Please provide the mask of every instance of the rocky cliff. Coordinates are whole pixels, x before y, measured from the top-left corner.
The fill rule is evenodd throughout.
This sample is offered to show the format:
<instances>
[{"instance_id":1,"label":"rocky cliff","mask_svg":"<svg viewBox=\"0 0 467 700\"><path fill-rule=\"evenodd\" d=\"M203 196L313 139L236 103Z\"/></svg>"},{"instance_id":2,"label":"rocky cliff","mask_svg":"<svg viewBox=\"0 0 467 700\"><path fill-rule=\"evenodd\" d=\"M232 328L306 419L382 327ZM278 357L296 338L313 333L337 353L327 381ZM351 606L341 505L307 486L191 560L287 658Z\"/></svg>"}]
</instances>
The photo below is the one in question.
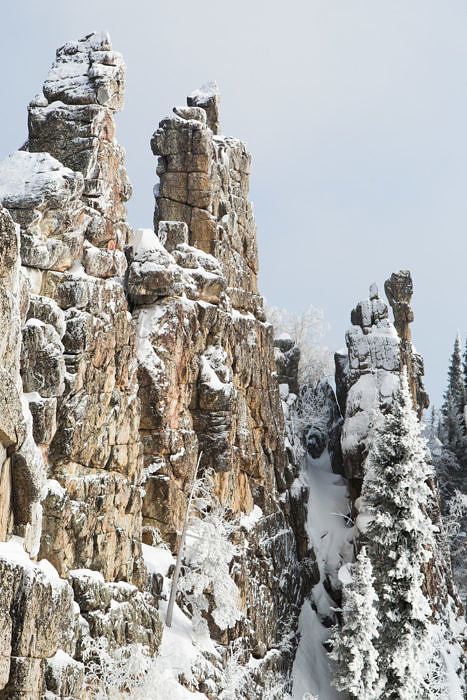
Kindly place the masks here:
<instances>
[{"instance_id":1,"label":"rocky cliff","mask_svg":"<svg viewBox=\"0 0 467 700\"><path fill-rule=\"evenodd\" d=\"M157 163L154 228L133 231L126 219L125 203L131 195L123 150L116 140L114 114L123 108L125 65L105 34L94 33L59 48L42 90L29 105L27 142L0 164L0 581L0 698L92 698L111 679L104 665L115 658L128 668L141 649L152 659L164 658L165 600L195 471L214 474L214 493L240 525L236 532L237 555L230 570L240 593L240 618L228 629L217 628L209 606L205 613L212 645L197 651L197 666L176 673L179 693L198 690L211 698L219 697L233 666L243 679L235 697L280 699L290 691L300 609L308 596L319 651L316 663L327 664L323 644L339 598L338 567L352 555L352 531L342 516L332 544L325 539L338 509L346 516L348 484L353 502L358 497L374 405L389 406L402 363L408 366L414 402L420 412L429 404L422 385L423 363L412 347L409 328L412 285L408 273L393 275L385 287L396 318L393 326L376 289L352 313L347 356L336 356L336 395L327 381L307 395L313 410L306 412L298 381L299 351L291 338L274 338L257 288L258 258L253 208L247 197L252 160L243 141L221 135L218 87L211 83L193 93L159 124L150 141ZM447 557L438 556L436 572L427 575L433 598L451 593ZM190 624L186 601L179 597L177 634ZM319 475L312 472L324 452ZM323 484L326 490L324 506L319 506Z\"/></svg>"},{"instance_id":2,"label":"rocky cliff","mask_svg":"<svg viewBox=\"0 0 467 700\"><path fill-rule=\"evenodd\" d=\"M145 569L141 545L161 536L176 552L190 485L199 456L202 470L213 468L218 496L236 514L261 514L241 532L245 552L234 568L244 617L227 635L212 627L212 633L225 645L239 637L267 669L281 672L285 689L294 649L296 618L314 570L301 519L293 516L304 495L289 492L297 470L285 445L284 420L275 365L272 329L266 322L258 290L256 232L247 186L252 160L243 142L220 135L218 91L212 86L193 94L158 126L150 143L158 158L154 230L131 231L123 204L132 194L124 166L124 152L115 139L114 113L122 108L125 66L106 35L93 34L60 47L42 90L29 105L29 136L25 146L0 164L0 309L3 331L0 350L0 564L2 571L0 586L0 698L84 697L83 660L93 642L104 639L110 648L138 644L157 652L162 628L157 608L162 583ZM251 698L259 693L251 683Z\"/></svg>"}]
</instances>

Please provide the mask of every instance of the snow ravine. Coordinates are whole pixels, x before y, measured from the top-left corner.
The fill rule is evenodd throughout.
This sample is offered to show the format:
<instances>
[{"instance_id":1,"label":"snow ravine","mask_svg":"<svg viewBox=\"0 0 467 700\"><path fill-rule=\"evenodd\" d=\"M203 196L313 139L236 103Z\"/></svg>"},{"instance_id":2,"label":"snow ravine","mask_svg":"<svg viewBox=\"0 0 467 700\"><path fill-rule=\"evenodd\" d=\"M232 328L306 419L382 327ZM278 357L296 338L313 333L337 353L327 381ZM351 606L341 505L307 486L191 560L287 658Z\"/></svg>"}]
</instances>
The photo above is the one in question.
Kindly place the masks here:
<instances>
[{"instance_id":1,"label":"snow ravine","mask_svg":"<svg viewBox=\"0 0 467 700\"><path fill-rule=\"evenodd\" d=\"M333 590L340 587L339 572L342 566L353 559L353 547L354 527L348 527L346 518L349 508L346 482L342 477L333 473L327 449L319 459L306 457L302 466L302 477L309 489L307 532L310 544L314 549L320 574L320 582L313 587L311 598L304 603L299 620L300 640L292 672L293 686L292 700L301 700L308 693L310 697L317 696L321 700L339 700L344 697L331 686L331 663L323 644L330 637L331 629L322 624L322 620L331 617L336 606L323 585L326 578L331 582Z\"/></svg>"}]
</instances>

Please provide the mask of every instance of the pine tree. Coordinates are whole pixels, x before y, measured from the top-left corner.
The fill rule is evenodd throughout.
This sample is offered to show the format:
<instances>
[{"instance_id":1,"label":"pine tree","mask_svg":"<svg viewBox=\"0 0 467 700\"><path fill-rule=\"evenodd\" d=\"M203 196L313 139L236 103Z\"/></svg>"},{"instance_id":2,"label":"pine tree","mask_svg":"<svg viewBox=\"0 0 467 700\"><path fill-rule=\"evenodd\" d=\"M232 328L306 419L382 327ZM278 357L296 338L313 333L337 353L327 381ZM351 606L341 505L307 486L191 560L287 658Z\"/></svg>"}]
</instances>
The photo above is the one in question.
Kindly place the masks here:
<instances>
[{"instance_id":1,"label":"pine tree","mask_svg":"<svg viewBox=\"0 0 467 700\"><path fill-rule=\"evenodd\" d=\"M464 386L466 401L467 399L467 337L466 340L464 354L463 362L464 382Z\"/></svg>"},{"instance_id":2,"label":"pine tree","mask_svg":"<svg viewBox=\"0 0 467 700\"><path fill-rule=\"evenodd\" d=\"M429 696L426 681L429 661L428 634L431 609L422 591L423 579L422 566L430 559L433 542L433 526L427 514L427 507L430 491L426 481L431 471L426 461L426 441L421 435L421 427L414 411L405 369L401 374L399 388L389 413L383 416L375 428L374 437L366 463L366 476L363 483L361 501L371 518L366 532L369 542L369 555L373 564L379 608L378 616L381 626L377 647L381 660L380 673L383 684L380 697L385 700L419 700Z\"/></svg>"},{"instance_id":3,"label":"pine tree","mask_svg":"<svg viewBox=\"0 0 467 700\"><path fill-rule=\"evenodd\" d=\"M334 646L330 655L336 662L336 674L333 683L338 690L347 692L353 700L375 700L380 697L378 682L379 677L378 662L378 654L375 648L374 641L378 636L379 623L377 619L375 605L377 598L373 585L372 565L363 547L352 570L352 583L344 589L343 626L335 632L332 642Z\"/></svg>"},{"instance_id":4,"label":"pine tree","mask_svg":"<svg viewBox=\"0 0 467 700\"><path fill-rule=\"evenodd\" d=\"M442 412L443 417L440 428L440 439L458 458L462 464L466 464L467 460L466 454L467 444L467 431L465 419L466 399L466 387L460 337L457 333L448 373L448 385L444 397Z\"/></svg>"}]
</instances>

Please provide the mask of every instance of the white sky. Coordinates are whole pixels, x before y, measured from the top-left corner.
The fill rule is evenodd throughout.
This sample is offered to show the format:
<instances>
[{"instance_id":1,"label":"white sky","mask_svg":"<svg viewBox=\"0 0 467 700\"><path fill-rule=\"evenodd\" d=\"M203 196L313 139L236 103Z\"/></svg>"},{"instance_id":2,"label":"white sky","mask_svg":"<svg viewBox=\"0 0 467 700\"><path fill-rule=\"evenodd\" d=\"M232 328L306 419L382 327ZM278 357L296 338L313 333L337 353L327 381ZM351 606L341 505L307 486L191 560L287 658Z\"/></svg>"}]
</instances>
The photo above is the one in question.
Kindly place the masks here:
<instances>
[{"instance_id":1,"label":"white sky","mask_svg":"<svg viewBox=\"0 0 467 700\"><path fill-rule=\"evenodd\" d=\"M261 291L272 304L298 311L311 303L323 308L332 327L325 341L334 349L342 348L352 306L367 294L369 284L375 280L380 287L393 270L410 268L415 284L413 335L417 348L425 357L427 387L438 404L444 387L448 360L457 329L466 334L467 264L467 2L460 0L290 0L286 2L255 0L164 0L78 0L18 0L2 3L2 40L0 46L3 70L0 158L19 147L26 139L26 105L40 89L58 45L96 29L109 30L115 48L123 53L128 67L125 111L118 117L118 140L127 149L127 166L134 189L128 217L134 227L151 226L156 163L148 144L159 120L201 83L215 78L221 87L223 132L246 140L254 158L250 195L254 203L259 235Z\"/></svg>"}]
</instances>

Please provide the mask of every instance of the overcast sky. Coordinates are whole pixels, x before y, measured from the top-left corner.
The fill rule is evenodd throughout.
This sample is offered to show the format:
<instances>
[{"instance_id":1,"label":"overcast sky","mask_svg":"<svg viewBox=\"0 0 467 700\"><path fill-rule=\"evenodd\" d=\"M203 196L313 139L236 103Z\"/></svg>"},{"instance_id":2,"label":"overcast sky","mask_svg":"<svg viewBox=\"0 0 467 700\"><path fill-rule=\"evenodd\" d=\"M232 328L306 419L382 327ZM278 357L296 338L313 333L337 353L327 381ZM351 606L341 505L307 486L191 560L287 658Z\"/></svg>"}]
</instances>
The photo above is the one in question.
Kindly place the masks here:
<instances>
[{"instance_id":1,"label":"overcast sky","mask_svg":"<svg viewBox=\"0 0 467 700\"><path fill-rule=\"evenodd\" d=\"M0 158L18 148L26 138L26 105L41 87L58 45L97 29L109 30L115 48L123 53L127 66L126 107L117 120L117 139L127 150L127 166L134 190L128 216L133 227L151 227L156 163L148 143L159 120L201 83L215 78L221 89L223 132L246 140L254 158L250 194L255 207L259 238L261 291L272 304L299 311L311 303L324 309L331 328L325 340L332 349L342 348L352 306L367 295L369 284L375 281L380 287L393 270L410 268L415 282L413 336L418 350L425 358L427 387L437 404L445 387L447 365L456 331L467 332L467 263L467 3L463 0L234 0L164 0L78 0L18 0L2 3L2 99Z\"/></svg>"}]
</instances>

